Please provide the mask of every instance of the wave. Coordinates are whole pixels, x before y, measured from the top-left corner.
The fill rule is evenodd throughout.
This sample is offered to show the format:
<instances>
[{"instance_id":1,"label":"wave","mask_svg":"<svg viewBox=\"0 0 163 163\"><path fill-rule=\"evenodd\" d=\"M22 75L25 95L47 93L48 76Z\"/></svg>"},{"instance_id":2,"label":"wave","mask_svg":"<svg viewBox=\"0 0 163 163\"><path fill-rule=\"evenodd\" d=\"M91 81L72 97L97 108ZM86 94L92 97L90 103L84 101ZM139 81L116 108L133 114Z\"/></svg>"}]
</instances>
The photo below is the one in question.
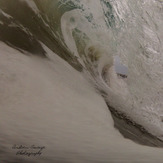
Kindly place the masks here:
<instances>
[{"instance_id":1,"label":"wave","mask_svg":"<svg viewBox=\"0 0 163 163\"><path fill-rule=\"evenodd\" d=\"M163 140L163 104L162 100L163 94L163 76L162 69L163 65L162 42L162 27L163 23L162 18L163 14L162 9L162 2L154 0L149 1L145 0L132 1L126 0L96 0L92 1L88 0L33 0L29 1L25 0L16 1L0 0L0 40L17 49L26 54L26 50L34 55L38 55L43 57L47 57L46 52L42 46L42 43L62 58L78 71L82 73L92 84L105 99L109 106L126 115L133 121L141 125L150 133ZM124 69L124 72L119 73L120 69ZM19 6L19 10L14 10ZM121 68L117 67L121 64Z\"/></svg>"}]
</instances>

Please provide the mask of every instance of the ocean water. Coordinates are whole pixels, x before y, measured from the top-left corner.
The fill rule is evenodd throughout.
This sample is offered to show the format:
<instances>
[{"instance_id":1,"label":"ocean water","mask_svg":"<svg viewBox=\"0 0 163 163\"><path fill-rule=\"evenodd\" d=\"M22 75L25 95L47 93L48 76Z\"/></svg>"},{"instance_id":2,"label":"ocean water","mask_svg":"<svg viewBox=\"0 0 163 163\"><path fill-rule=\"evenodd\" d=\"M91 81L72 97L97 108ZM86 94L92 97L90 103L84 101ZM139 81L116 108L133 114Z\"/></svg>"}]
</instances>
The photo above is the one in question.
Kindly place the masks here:
<instances>
[{"instance_id":1,"label":"ocean water","mask_svg":"<svg viewBox=\"0 0 163 163\"><path fill-rule=\"evenodd\" d=\"M0 0L0 109L2 117L0 121L1 136L2 146L0 155L2 162L71 162L77 163L102 162L112 163L125 162L158 162L162 163L162 148L163 134L163 35L162 29L163 23L163 0L58 0ZM17 156L11 148L15 144L31 145L33 144L47 146L40 157ZM147 147L152 145L157 147Z\"/></svg>"}]
</instances>

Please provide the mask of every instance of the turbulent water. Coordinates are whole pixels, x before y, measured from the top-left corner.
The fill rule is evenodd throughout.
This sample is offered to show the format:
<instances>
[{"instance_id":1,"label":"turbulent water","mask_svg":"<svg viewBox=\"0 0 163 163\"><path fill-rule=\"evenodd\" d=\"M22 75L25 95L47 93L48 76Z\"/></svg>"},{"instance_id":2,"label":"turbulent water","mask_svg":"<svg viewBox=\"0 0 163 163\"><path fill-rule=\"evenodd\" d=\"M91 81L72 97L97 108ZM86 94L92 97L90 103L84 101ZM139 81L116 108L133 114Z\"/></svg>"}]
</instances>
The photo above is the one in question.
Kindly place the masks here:
<instances>
[{"instance_id":1,"label":"turbulent water","mask_svg":"<svg viewBox=\"0 0 163 163\"><path fill-rule=\"evenodd\" d=\"M0 0L0 38L1 42L5 43L9 46L28 56L36 55L42 58L51 58L56 54L69 64L90 82L92 86L96 89L97 93L101 95L109 106L135 123L140 125L148 132L159 139L163 140L163 53L163 34L162 30L163 24L163 0L13 0ZM54 53L50 57L46 49L48 48Z\"/></svg>"}]
</instances>

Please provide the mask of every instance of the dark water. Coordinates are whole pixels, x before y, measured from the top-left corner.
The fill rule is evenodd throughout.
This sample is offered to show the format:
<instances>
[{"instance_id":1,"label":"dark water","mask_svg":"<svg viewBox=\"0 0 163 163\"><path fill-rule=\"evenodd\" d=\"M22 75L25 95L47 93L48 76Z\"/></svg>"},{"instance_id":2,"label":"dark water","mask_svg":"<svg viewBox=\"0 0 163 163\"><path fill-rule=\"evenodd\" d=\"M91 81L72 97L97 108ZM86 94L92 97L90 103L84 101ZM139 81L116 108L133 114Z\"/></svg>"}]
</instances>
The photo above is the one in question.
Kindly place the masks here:
<instances>
[{"instance_id":1,"label":"dark water","mask_svg":"<svg viewBox=\"0 0 163 163\"><path fill-rule=\"evenodd\" d=\"M121 113L117 111L113 108L108 105L110 111L111 111L114 122L115 129L116 127L124 137L130 139L135 142L139 144L140 144L153 147L163 147L163 141L159 139L153 135L148 132L148 131L144 129L144 127L139 124L138 124L134 122L128 117L124 114Z\"/></svg>"}]
</instances>

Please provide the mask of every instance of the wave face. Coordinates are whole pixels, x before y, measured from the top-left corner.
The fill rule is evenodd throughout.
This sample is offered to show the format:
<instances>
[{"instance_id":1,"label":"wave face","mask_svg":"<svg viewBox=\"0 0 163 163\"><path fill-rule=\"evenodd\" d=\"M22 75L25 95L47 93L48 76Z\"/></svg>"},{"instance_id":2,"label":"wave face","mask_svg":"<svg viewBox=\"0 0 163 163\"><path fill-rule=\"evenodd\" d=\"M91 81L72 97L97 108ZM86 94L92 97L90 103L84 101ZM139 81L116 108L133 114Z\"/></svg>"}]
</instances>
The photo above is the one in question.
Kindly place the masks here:
<instances>
[{"instance_id":1,"label":"wave face","mask_svg":"<svg viewBox=\"0 0 163 163\"><path fill-rule=\"evenodd\" d=\"M161 0L101 0L22 0L15 0L14 2L9 0L0 0L0 40L17 49L24 52L28 51L34 54L46 57L46 53L42 47L42 43L65 60L77 70L83 73L86 78L94 85L110 106L125 114L137 123L142 125L147 130L162 140L163 132L163 53L163 35L162 31L163 21L163 4ZM126 71L122 75L117 68L120 64ZM9 36L19 36L20 39L14 40ZM16 5L20 5L20 9L15 11ZM119 62L117 67L117 62Z\"/></svg>"}]
</instances>

